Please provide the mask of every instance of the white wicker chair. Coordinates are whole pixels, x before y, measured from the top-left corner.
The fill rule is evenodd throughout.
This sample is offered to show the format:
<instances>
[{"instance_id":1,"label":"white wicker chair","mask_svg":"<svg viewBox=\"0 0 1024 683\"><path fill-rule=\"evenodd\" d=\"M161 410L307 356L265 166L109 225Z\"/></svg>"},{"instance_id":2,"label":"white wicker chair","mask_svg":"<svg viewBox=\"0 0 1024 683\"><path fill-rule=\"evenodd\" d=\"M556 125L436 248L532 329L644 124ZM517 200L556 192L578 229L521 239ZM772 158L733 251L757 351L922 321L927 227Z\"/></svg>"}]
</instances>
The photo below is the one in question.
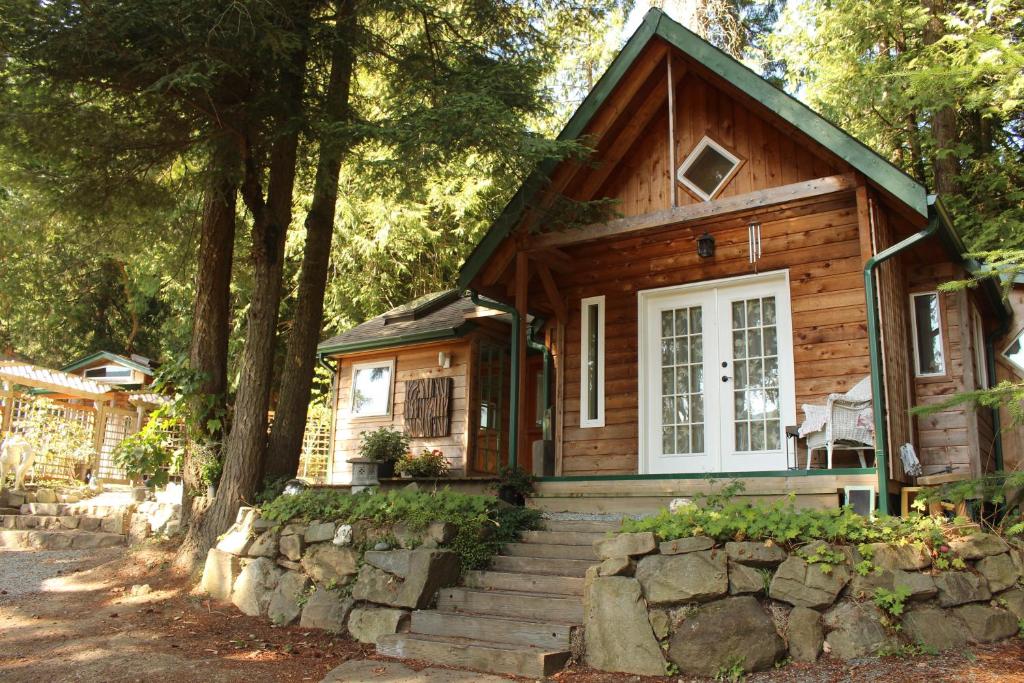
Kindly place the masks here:
<instances>
[{"instance_id":1,"label":"white wicker chair","mask_svg":"<svg viewBox=\"0 0 1024 683\"><path fill-rule=\"evenodd\" d=\"M804 438L807 450L806 469L810 469L813 451L824 449L827 453L827 468L831 470L834 450L857 450L861 467L866 467L863 450L874 446L874 438L871 379L869 375L844 394L830 394L825 406L804 404L805 420L799 431L800 437Z\"/></svg>"}]
</instances>

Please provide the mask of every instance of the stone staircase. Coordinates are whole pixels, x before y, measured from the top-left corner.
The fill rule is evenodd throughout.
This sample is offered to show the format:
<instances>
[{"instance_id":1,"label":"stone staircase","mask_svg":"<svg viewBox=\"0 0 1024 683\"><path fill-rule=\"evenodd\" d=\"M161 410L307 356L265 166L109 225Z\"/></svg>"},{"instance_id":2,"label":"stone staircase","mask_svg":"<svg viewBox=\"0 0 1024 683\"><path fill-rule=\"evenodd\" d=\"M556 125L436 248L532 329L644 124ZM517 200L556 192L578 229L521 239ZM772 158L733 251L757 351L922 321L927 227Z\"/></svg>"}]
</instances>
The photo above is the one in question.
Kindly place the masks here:
<instances>
[{"instance_id":1,"label":"stone staircase","mask_svg":"<svg viewBox=\"0 0 1024 683\"><path fill-rule=\"evenodd\" d=\"M127 524L131 509L121 505L97 505L86 501L79 503L25 503L13 514L6 510L0 516L0 548L11 549L50 550L96 548L124 545L127 539Z\"/></svg>"},{"instance_id":2,"label":"stone staircase","mask_svg":"<svg viewBox=\"0 0 1024 683\"><path fill-rule=\"evenodd\" d=\"M439 590L436 609L413 611L409 631L380 637L377 642L377 653L398 658L425 660L441 664L487 672L541 678L559 671L571 657L573 635L583 622L583 600L584 576L588 567L598 562L591 544L619 526L617 521L585 521L547 519L544 530L524 532L520 542L507 545L488 570L467 572L461 586Z\"/></svg>"}]
</instances>

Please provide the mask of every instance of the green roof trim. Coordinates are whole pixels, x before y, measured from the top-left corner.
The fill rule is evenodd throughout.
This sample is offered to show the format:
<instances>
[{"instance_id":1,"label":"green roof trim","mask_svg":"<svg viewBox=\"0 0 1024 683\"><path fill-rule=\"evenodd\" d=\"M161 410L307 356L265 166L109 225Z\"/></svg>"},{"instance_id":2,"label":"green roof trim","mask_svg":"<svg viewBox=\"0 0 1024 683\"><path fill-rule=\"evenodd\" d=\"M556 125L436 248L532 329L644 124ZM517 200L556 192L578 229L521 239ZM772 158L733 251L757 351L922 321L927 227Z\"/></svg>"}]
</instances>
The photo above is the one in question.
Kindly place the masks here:
<instances>
[{"instance_id":1,"label":"green roof trim","mask_svg":"<svg viewBox=\"0 0 1024 683\"><path fill-rule=\"evenodd\" d=\"M923 186L887 160L794 97L775 87L734 58L703 40L656 8L652 8L558 136L560 140L578 138L592 118L652 38L658 36L733 85L826 148L923 217L928 218L927 192ZM549 161L538 168L521 187L467 259L460 271L458 283L460 290L465 290L518 222L524 209L543 186L556 163Z\"/></svg>"},{"instance_id":2,"label":"green roof trim","mask_svg":"<svg viewBox=\"0 0 1024 683\"><path fill-rule=\"evenodd\" d=\"M73 362L60 369L64 372L72 372L92 363L97 360L105 360L125 366L143 373L148 376L154 376L154 369L120 355L105 351L98 351Z\"/></svg>"},{"instance_id":3,"label":"green roof trim","mask_svg":"<svg viewBox=\"0 0 1024 683\"><path fill-rule=\"evenodd\" d=\"M419 343L457 338L464 336L476 327L475 323L469 321L454 327L449 327L393 337L364 340L356 342L335 344L321 344L317 350L318 356L322 357L339 354L370 350L383 349Z\"/></svg>"}]
</instances>

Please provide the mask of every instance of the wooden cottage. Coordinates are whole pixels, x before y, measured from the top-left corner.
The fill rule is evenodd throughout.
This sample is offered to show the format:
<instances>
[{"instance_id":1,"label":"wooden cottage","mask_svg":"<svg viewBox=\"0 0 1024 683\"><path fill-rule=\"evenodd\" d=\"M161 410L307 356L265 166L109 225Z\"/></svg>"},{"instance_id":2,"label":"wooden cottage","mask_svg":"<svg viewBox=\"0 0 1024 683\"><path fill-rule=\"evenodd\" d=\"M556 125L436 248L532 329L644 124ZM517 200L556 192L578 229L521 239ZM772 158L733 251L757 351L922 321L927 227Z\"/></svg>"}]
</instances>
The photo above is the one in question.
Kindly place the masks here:
<instances>
[{"instance_id":1,"label":"wooden cottage","mask_svg":"<svg viewBox=\"0 0 1024 683\"><path fill-rule=\"evenodd\" d=\"M63 367L61 371L78 375L102 384L110 384L128 388L139 388L150 385L154 379L156 364L150 359L137 354L126 356L106 351L97 351L81 358Z\"/></svg>"},{"instance_id":2,"label":"wooden cottage","mask_svg":"<svg viewBox=\"0 0 1024 683\"><path fill-rule=\"evenodd\" d=\"M919 420L908 409L941 401L960 391L987 385L995 375L994 346L1010 329L1011 315L994 285L946 295L936 286L970 273L952 218L927 189L822 117L654 8L562 131L561 138L589 140L593 158L540 168L523 186L466 260L455 292L421 305L376 319L321 346L321 355L339 360L333 472L340 473L362 426L399 422L408 378L452 377L450 432L434 441L469 474L493 472L495 462L513 461L529 469L545 435L555 458L532 503L548 509L640 512L713 487L712 479L743 479L748 495L768 496L795 492L803 505L836 506L857 489L877 493L881 510L893 510L900 487L915 481L900 456L909 443L925 474L980 473L1002 465L996 415L962 405ZM794 435L808 406L855 388L868 392L869 408L860 426L874 436L867 454L843 450L807 463L806 441ZM392 382L385 412L359 419L351 412L363 373ZM568 203L612 199L618 216L592 225L561 227L561 208ZM440 328L395 335L387 327L420 324L439 314L445 318Z\"/></svg>"}]
</instances>

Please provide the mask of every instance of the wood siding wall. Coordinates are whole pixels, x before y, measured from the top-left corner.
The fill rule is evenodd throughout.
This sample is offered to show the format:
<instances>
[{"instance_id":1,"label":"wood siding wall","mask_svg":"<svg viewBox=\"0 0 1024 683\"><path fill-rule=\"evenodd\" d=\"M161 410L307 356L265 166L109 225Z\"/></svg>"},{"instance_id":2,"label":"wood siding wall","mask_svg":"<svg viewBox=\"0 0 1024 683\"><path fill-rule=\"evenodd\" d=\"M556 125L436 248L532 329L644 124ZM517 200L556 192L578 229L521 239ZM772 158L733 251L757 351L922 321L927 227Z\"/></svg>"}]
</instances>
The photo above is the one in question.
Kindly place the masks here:
<instances>
[{"instance_id":1,"label":"wood siding wall","mask_svg":"<svg viewBox=\"0 0 1024 683\"><path fill-rule=\"evenodd\" d=\"M334 358L339 362L335 411L335 424L329 484L347 484L351 479L351 466L346 460L356 457L361 433L383 426L389 426L402 431L404 427L405 381L426 378L451 377L453 382L451 405L451 429L448 437L413 438L411 448L417 455L423 448L442 449L453 470L464 470L469 444L469 431L467 427L467 391L470 354L469 341L458 341L451 344L401 348L370 354ZM391 417L351 419L350 415L352 372L353 364L395 359L395 376ZM451 368L438 367L438 354L441 350L451 353Z\"/></svg>"},{"instance_id":2,"label":"wood siding wall","mask_svg":"<svg viewBox=\"0 0 1024 683\"><path fill-rule=\"evenodd\" d=\"M716 198L723 198L844 172L835 164L827 163L778 128L769 123L704 79L690 71L676 87L676 163L681 164L706 134L745 161ZM625 216L633 216L671 207L670 197L672 173L668 167L668 123L667 102L651 119L634 146L593 197L610 197L620 200L618 210ZM685 205L704 201L679 184L678 205ZM659 87L665 91L664 79Z\"/></svg>"},{"instance_id":3,"label":"wood siding wall","mask_svg":"<svg viewBox=\"0 0 1024 683\"><path fill-rule=\"evenodd\" d=\"M734 218L704 225L716 238L717 247L714 259L702 260L696 255L694 228L679 228L660 233L582 245L567 250L578 267L558 277L559 290L569 298L570 318L566 330L565 416L562 467L564 474L636 473L638 461L637 364L637 291L753 273L748 257L746 222ZM864 297L855 203L852 194L822 202L789 207L761 215L763 254L757 268L763 272L789 268L792 297L797 416L803 403L821 402L829 393L845 391L869 373ZM604 428L580 429L580 298L606 295L606 412Z\"/></svg>"}]
</instances>

